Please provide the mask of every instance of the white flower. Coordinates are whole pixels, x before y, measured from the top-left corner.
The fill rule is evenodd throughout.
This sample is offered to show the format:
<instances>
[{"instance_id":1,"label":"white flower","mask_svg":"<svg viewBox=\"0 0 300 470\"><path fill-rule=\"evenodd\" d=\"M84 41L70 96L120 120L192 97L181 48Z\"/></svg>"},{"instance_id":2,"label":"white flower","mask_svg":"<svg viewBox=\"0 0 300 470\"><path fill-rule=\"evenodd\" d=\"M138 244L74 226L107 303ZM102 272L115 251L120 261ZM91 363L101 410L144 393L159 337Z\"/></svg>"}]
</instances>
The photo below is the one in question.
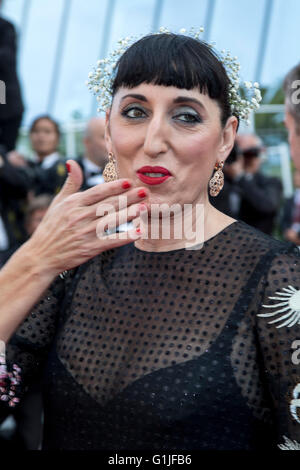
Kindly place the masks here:
<instances>
[{"instance_id":1,"label":"white flower","mask_svg":"<svg viewBox=\"0 0 300 470\"><path fill-rule=\"evenodd\" d=\"M94 71L89 73L88 77L89 79L86 83L89 89L99 96L96 98L99 104L98 110L104 110L111 105L113 73L116 69L118 58L137 40L141 38L132 36L118 40L118 47L104 59L97 60L97 66ZM232 112L242 119L247 120L249 113L253 110L258 108L261 100L260 90L257 81L253 86L251 81L244 82L245 86L247 90L246 94L252 96L246 97L249 99L242 99L239 93L239 89L240 79L239 75L240 65L236 56L233 58L228 50L227 54L224 48L221 52L224 55L220 59L226 70L230 81L229 88L229 100ZM182 34L186 33L191 37L198 40L200 35L205 29L202 27L197 30L192 27L188 32L185 27L178 30ZM162 27L154 34L171 33L167 28ZM215 46L215 42L206 45L212 48Z\"/></svg>"}]
</instances>

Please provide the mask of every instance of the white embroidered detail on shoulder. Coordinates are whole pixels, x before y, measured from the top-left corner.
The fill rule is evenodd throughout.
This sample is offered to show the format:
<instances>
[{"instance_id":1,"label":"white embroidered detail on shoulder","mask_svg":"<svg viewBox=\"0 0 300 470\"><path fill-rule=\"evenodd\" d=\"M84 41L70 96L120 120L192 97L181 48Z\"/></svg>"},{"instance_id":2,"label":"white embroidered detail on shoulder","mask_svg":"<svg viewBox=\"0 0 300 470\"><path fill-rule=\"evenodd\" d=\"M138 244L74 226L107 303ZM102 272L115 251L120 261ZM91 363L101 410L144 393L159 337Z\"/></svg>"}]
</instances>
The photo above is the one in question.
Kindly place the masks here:
<instances>
[{"instance_id":1,"label":"white embroidered detail on shoulder","mask_svg":"<svg viewBox=\"0 0 300 470\"><path fill-rule=\"evenodd\" d=\"M300 383L298 383L294 389L293 392L293 398L290 403L290 411L292 415L293 419L295 419L300 425L300 419L298 415L298 409L300 409Z\"/></svg>"},{"instance_id":2,"label":"white embroidered detail on shoulder","mask_svg":"<svg viewBox=\"0 0 300 470\"><path fill-rule=\"evenodd\" d=\"M300 291L291 286L286 287L288 288L282 288L282 292L278 291L276 293L279 297L267 297L270 299L279 300L282 302L271 305L261 305L264 307L273 309L278 307L282 307L282 308L271 313L262 314L258 314L259 317L271 317L279 314L284 312L288 312L281 315L276 319L267 323L271 324L282 321L284 322L275 327L280 328L285 326L290 327L296 324L300 324Z\"/></svg>"},{"instance_id":3,"label":"white embroidered detail on shoulder","mask_svg":"<svg viewBox=\"0 0 300 470\"><path fill-rule=\"evenodd\" d=\"M294 441L291 440L285 436L283 436L284 442L285 440L284 444L280 444L278 445L279 449L284 450L300 450L300 443L294 440Z\"/></svg>"}]
</instances>

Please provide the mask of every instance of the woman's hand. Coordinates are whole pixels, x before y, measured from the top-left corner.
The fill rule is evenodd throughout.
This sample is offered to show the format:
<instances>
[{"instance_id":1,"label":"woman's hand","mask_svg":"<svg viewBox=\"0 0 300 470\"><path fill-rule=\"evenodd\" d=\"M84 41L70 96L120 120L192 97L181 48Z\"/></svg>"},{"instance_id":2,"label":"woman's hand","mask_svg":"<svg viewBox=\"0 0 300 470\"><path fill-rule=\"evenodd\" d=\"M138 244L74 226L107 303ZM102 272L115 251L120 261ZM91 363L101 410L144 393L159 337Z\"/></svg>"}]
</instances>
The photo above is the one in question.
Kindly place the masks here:
<instances>
[{"instance_id":1,"label":"woman's hand","mask_svg":"<svg viewBox=\"0 0 300 470\"><path fill-rule=\"evenodd\" d=\"M27 244L27 248L33 261L39 263L40 269L55 277L61 272L75 267L104 251L130 243L139 238L141 234L134 229L124 232L103 236L103 228L108 225L110 229L138 217L140 202L144 201L147 196L147 189L142 187L132 188L130 180L122 179L98 185L83 192L78 192L82 183L82 170L74 160L67 161L70 170L69 175L61 191L54 199L42 221ZM119 207L119 201L122 201L121 211Z\"/></svg>"},{"instance_id":2,"label":"woman's hand","mask_svg":"<svg viewBox=\"0 0 300 470\"><path fill-rule=\"evenodd\" d=\"M62 189L53 201L42 221L30 239L19 248L0 271L0 340L7 342L18 326L25 318L58 274L81 264L100 253L106 250L129 243L139 238L141 234L134 229L127 232L113 234L103 237L103 230L112 220L115 227L127 221L138 219L140 201L144 200L147 196L147 190L143 188L122 187L123 182L130 181L124 179L102 184L82 192L78 192L82 183L82 173L78 164L70 159L68 163L71 171ZM123 196L122 209L119 210L119 196ZM109 208L109 215L105 215L105 210ZM97 231L99 222L102 227Z\"/></svg>"}]
</instances>

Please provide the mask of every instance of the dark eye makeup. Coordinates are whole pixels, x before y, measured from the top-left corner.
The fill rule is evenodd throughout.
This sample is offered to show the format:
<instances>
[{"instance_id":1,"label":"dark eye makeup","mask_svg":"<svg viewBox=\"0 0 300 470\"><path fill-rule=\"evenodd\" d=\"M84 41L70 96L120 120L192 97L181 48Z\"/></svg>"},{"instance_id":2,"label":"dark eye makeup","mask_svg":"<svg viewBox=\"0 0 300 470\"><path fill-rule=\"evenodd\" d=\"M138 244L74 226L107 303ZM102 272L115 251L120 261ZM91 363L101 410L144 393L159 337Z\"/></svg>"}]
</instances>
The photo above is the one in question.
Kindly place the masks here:
<instances>
[{"instance_id":1,"label":"dark eye makeup","mask_svg":"<svg viewBox=\"0 0 300 470\"><path fill-rule=\"evenodd\" d=\"M188 125L196 125L202 122L202 119L198 112L192 108L188 106L180 106L179 108L177 107L172 113L172 119L181 124ZM145 109L141 106L135 104L133 105L129 105L125 107L125 108L121 110L121 115L127 119L131 120L135 120L144 119L147 117L147 113Z\"/></svg>"},{"instance_id":2,"label":"dark eye makeup","mask_svg":"<svg viewBox=\"0 0 300 470\"><path fill-rule=\"evenodd\" d=\"M127 118L132 119L138 119L144 117L146 114L144 109L138 106L134 105L135 106L127 106L126 108L121 111L121 115Z\"/></svg>"}]
</instances>

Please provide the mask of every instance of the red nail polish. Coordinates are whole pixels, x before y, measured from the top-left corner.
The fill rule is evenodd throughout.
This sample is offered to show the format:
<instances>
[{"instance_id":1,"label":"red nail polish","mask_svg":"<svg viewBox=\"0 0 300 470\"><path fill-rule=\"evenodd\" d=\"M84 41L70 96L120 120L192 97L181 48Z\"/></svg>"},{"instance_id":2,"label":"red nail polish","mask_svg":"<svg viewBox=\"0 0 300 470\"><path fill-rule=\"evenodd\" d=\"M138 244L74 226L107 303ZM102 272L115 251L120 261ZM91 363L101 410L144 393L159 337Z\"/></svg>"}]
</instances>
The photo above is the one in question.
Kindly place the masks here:
<instances>
[{"instance_id":1,"label":"red nail polish","mask_svg":"<svg viewBox=\"0 0 300 470\"><path fill-rule=\"evenodd\" d=\"M70 163L66 163L66 168L68 173L72 172L71 171L71 167Z\"/></svg>"},{"instance_id":2,"label":"red nail polish","mask_svg":"<svg viewBox=\"0 0 300 470\"><path fill-rule=\"evenodd\" d=\"M138 196L142 198L146 197L146 192L142 189L138 191Z\"/></svg>"},{"instance_id":3,"label":"red nail polish","mask_svg":"<svg viewBox=\"0 0 300 470\"><path fill-rule=\"evenodd\" d=\"M136 231L137 233L141 233L141 232L140 228L137 228Z\"/></svg>"},{"instance_id":4,"label":"red nail polish","mask_svg":"<svg viewBox=\"0 0 300 470\"><path fill-rule=\"evenodd\" d=\"M124 181L122 184L122 188L125 189L127 189L131 187L131 185L128 181Z\"/></svg>"}]
</instances>

